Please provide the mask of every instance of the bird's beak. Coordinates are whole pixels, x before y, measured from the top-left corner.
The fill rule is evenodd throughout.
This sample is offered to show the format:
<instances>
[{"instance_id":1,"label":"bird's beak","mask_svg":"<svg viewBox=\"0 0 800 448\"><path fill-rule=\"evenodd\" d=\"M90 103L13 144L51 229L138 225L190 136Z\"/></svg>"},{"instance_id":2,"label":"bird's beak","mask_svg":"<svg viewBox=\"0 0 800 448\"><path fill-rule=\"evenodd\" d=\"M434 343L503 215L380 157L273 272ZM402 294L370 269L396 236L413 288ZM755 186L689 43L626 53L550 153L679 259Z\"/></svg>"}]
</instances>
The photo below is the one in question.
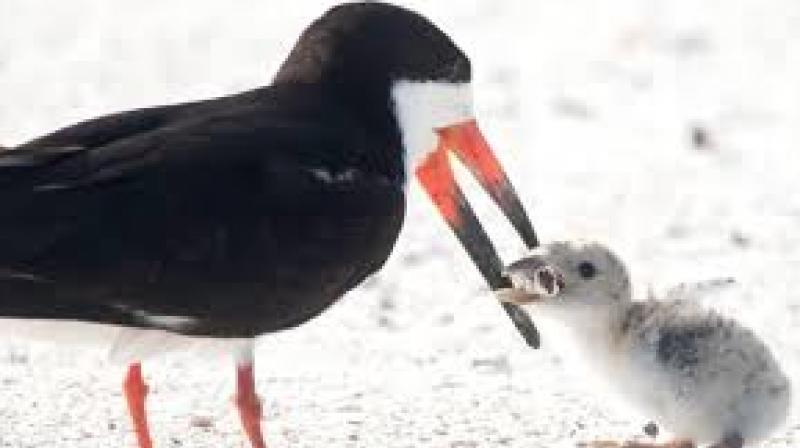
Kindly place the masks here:
<instances>
[{"instance_id":1,"label":"bird's beak","mask_svg":"<svg viewBox=\"0 0 800 448\"><path fill-rule=\"evenodd\" d=\"M436 150L421 164L416 173L419 179L448 223L452 226L456 227L464 224L462 213L464 209L458 201L463 198L454 180L447 155L447 150L452 151L472 173L486 191L498 205L520 235L522 239L528 247L536 247L538 243L533 227L523 207L506 174L479 129L475 120L470 120L438 129L439 144Z\"/></svg>"},{"instance_id":2,"label":"bird's beak","mask_svg":"<svg viewBox=\"0 0 800 448\"><path fill-rule=\"evenodd\" d=\"M538 243L533 227L517 195L498 161L479 129L474 119L437 129L439 139L437 148L415 169L417 177L439 211L456 235L492 289L498 290L509 286L508 279L502 275L503 266L494 248L462 191L456 182L450 165L447 150L452 151L472 173L487 192L498 205L520 235L527 247L536 247ZM503 305L531 346L538 346L538 333L526 314L510 304Z\"/></svg>"},{"instance_id":3,"label":"bird's beak","mask_svg":"<svg viewBox=\"0 0 800 448\"><path fill-rule=\"evenodd\" d=\"M564 276L557 268L547 262L545 258L536 255L532 255L512 263L503 273L511 282L511 287L498 291L497 295L500 301L506 303L523 304L544 301L558 296L566 285Z\"/></svg>"}]
</instances>

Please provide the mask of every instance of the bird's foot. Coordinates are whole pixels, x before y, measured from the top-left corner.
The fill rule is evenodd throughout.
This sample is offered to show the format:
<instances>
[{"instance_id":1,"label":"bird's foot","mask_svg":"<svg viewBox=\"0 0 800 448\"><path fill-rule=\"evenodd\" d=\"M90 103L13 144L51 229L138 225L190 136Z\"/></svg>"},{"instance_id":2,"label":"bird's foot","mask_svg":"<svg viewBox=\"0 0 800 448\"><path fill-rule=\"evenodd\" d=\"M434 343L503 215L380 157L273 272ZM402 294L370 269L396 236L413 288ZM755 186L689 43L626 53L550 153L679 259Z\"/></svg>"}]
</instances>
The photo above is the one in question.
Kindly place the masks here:
<instances>
[{"instance_id":1,"label":"bird's foot","mask_svg":"<svg viewBox=\"0 0 800 448\"><path fill-rule=\"evenodd\" d=\"M252 364L245 364L237 367L237 392L235 398L235 403L238 409L243 428L253 448L266 448L266 444L261 429L262 407L261 401L255 390L255 384Z\"/></svg>"},{"instance_id":2,"label":"bird's foot","mask_svg":"<svg viewBox=\"0 0 800 448\"><path fill-rule=\"evenodd\" d=\"M143 380L141 370L141 364L135 363L129 366L128 372L124 381L124 391L129 411L132 421L139 448L152 448L152 442L147 421L145 406L145 399L148 392L148 387Z\"/></svg>"},{"instance_id":3,"label":"bird's foot","mask_svg":"<svg viewBox=\"0 0 800 448\"><path fill-rule=\"evenodd\" d=\"M576 447L579 448L622 448L622 443L614 441L596 440L598 441L581 442L577 443Z\"/></svg>"},{"instance_id":4,"label":"bird's foot","mask_svg":"<svg viewBox=\"0 0 800 448\"><path fill-rule=\"evenodd\" d=\"M739 434L733 434L726 437L721 441L709 447L710 448L742 448L744 445L744 440Z\"/></svg>"},{"instance_id":5,"label":"bird's foot","mask_svg":"<svg viewBox=\"0 0 800 448\"><path fill-rule=\"evenodd\" d=\"M675 440L663 443L656 443L632 440L634 441L617 442L619 441L596 441L579 443L578 448L696 448L696 445L692 441L686 440Z\"/></svg>"}]
</instances>

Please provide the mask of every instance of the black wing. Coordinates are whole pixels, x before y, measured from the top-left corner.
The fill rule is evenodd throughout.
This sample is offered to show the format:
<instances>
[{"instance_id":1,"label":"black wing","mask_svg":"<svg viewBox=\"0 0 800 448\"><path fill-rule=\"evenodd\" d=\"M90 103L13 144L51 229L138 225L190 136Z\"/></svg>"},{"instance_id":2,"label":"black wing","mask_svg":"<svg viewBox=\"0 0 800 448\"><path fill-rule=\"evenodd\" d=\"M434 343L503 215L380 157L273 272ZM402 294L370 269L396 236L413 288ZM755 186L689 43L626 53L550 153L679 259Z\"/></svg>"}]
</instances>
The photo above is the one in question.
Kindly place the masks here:
<instances>
[{"instance_id":1,"label":"black wing","mask_svg":"<svg viewBox=\"0 0 800 448\"><path fill-rule=\"evenodd\" d=\"M120 114L80 124L5 152L0 158L0 272L0 316L80 319L143 326L162 326L153 316L178 316L191 323L169 330L196 334L246 336L298 324L316 314L382 264L394 244L403 215L403 191L369 162L370 143L351 125L317 119L334 112L321 105L286 108L278 92L263 91L234 98Z\"/></svg>"},{"instance_id":2,"label":"black wing","mask_svg":"<svg viewBox=\"0 0 800 448\"><path fill-rule=\"evenodd\" d=\"M65 230L74 227L86 212L85 207L72 203L80 194L74 187L89 180L93 172L92 160L96 154L125 152L116 148L135 145L118 144L128 139L135 139L156 130L179 110L181 106L164 106L120 113L82 122L29 142L12 149L3 148L0 154L0 211L0 266L17 264L33 258L43 249L62 236Z\"/></svg>"}]
</instances>

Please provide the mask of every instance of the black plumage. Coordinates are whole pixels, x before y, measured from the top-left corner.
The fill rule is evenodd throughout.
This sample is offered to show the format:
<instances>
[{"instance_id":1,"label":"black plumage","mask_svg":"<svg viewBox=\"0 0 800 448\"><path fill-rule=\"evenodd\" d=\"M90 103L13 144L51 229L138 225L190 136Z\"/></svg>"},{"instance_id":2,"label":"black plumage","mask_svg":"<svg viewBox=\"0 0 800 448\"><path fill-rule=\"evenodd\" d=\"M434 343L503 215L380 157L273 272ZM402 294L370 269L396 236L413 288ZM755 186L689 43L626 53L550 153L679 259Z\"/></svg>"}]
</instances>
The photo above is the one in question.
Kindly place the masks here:
<instances>
[{"instance_id":1,"label":"black plumage","mask_svg":"<svg viewBox=\"0 0 800 448\"><path fill-rule=\"evenodd\" d=\"M167 331L192 336L235 338L230 347L238 346L236 403L245 433L254 448L266 447L261 429L261 403L256 394L251 337L299 325L314 317L384 264L396 241L405 215L405 188L413 172L492 288L505 286L500 260L451 173L447 150L459 156L530 246L538 242L523 206L471 114L470 61L443 32L421 15L390 5L370 1L334 7L306 29L269 86L221 98L122 112L82 122L0 152L0 318L70 320ZM162 349L149 346L144 352L134 350L123 387L139 448L153 448L145 408L146 387L139 358ZM538 334L526 314L510 303L503 306L531 346L538 346ZM432 136L431 148L407 148L407 135ZM395 97L395 89L412 84L426 95Z\"/></svg>"},{"instance_id":2,"label":"black plumage","mask_svg":"<svg viewBox=\"0 0 800 448\"><path fill-rule=\"evenodd\" d=\"M468 80L469 61L453 43L421 16L386 5L366 3L335 8L308 28L270 86L218 99L122 112L76 124L0 153L0 315L7 317L74 319L135 326L158 326L143 315L188 317L184 325L164 329L195 335L245 337L293 326L313 317L383 264L391 251L403 221L405 172L402 143L388 93L391 83L399 79Z\"/></svg>"},{"instance_id":3,"label":"black plumage","mask_svg":"<svg viewBox=\"0 0 800 448\"><path fill-rule=\"evenodd\" d=\"M153 325L141 319L142 314L192 317L197 320L178 332L218 336L250 336L295 325L319 313L334 300L382 265L395 242L404 214L403 182L390 162L366 130L356 125L334 102L301 86L283 85L207 102L163 107L118 114L82 123L23 145L0 155L0 264L6 274L0 274L0 316L80 319L127 325ZM346 180L336 182L335 175L344 173Z\"/></svg>"}]
</instances>

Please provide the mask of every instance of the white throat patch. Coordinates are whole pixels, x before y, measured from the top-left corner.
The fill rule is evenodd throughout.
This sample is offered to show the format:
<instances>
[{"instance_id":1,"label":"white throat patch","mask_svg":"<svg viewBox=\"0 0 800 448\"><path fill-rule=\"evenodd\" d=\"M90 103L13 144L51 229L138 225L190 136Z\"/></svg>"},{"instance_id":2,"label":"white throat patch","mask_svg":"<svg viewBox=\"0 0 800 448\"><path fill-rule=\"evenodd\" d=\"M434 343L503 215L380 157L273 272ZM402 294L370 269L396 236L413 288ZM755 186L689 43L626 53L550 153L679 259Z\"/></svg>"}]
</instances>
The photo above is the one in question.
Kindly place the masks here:
<instances>
[{"instance_id":1,"label":"white throat patch","mask_svg":"<svg viewBox=\"0 0 800 448\"><path fill-rule=\"evenodd\" d=\"M436 81L419 82L411 81L398 81L392 87L391 94L396 118L398 122L405 151L405 164L407 179L412 176L415 168L421 162L436 148L438 138L434 130L474 119L472 89L470 83L455 83Z\"/></svg>"}]
</instances>

